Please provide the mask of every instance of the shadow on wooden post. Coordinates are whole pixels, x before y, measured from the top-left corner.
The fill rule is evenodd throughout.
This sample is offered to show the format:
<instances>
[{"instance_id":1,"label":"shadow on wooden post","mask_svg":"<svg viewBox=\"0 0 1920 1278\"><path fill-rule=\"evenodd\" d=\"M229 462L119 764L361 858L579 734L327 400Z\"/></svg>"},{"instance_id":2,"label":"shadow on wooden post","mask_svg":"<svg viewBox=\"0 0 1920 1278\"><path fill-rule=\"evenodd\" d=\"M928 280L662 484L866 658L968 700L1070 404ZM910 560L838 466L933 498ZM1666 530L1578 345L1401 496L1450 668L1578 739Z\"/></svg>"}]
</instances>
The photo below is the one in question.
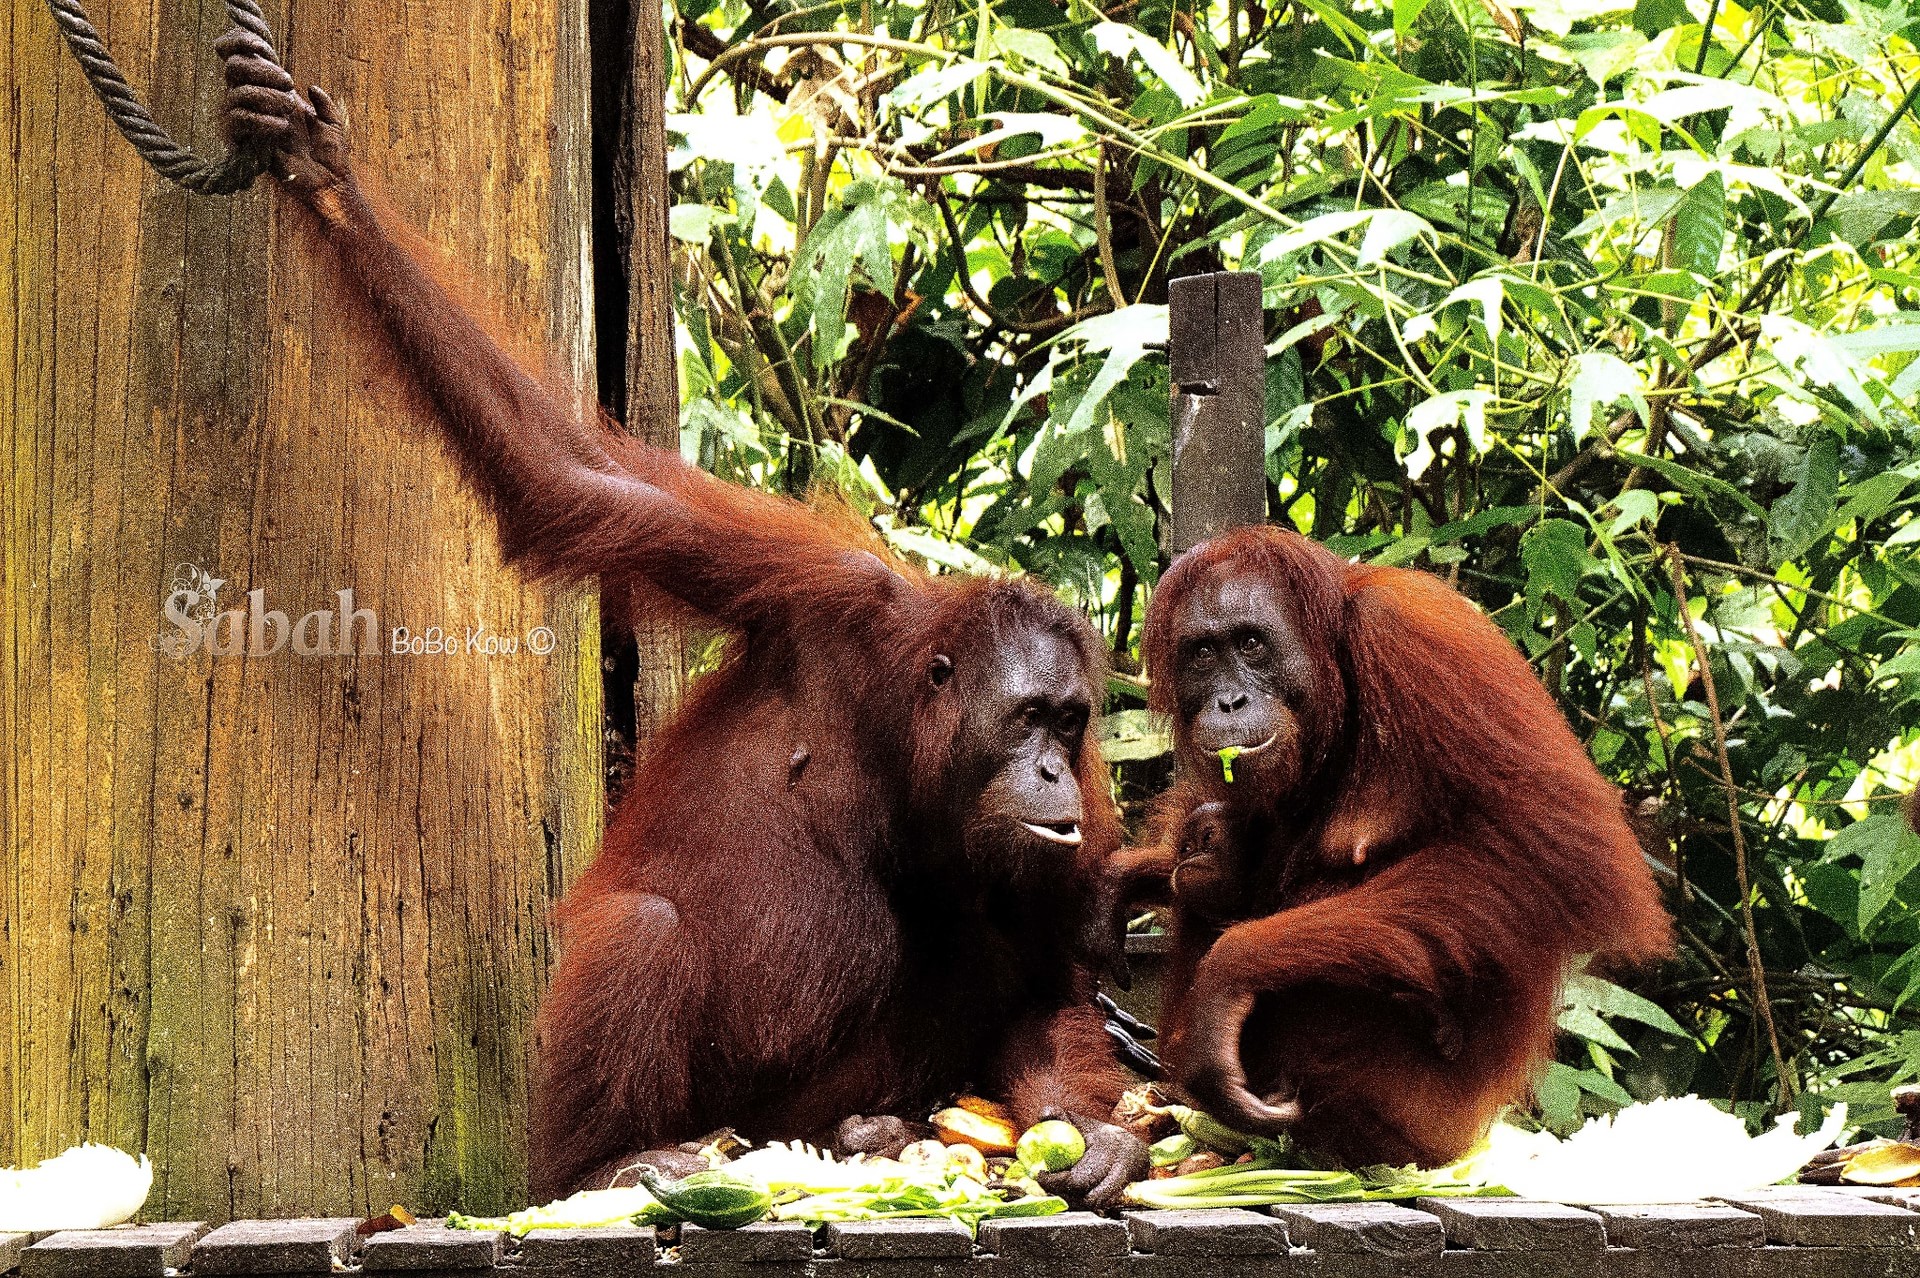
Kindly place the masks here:
<instances>
[{"instance_id":1,"label":"shadow on wooden post","mask_svg":"<svg viewBox=\"0 0 1920 1278\"><path fill-rule=\"evenodd\" d=\"M1234 527L1265 521L1265 374L1261 280L1257 272L1220 272L1170 281L1169 355L1172 387L1173 468L1169 557L1175 557L1207 538Z\"/></svg>"}]
</instances>

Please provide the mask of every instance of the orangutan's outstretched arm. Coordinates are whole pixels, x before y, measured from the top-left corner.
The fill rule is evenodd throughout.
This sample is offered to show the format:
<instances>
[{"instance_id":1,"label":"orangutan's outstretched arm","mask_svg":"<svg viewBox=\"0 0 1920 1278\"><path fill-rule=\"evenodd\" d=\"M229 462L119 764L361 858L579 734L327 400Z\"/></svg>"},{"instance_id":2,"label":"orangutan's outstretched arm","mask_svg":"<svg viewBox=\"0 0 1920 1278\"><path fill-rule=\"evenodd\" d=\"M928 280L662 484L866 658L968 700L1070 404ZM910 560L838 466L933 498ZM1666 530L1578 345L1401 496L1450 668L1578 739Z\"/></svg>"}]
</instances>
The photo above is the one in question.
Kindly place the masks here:
<instances>
[{"instance_id":1,"label":"orangutan's outstretched arm","mask_svg":"<svg viewBox=\"0 0 1920 1278\"><path fill-rule=\"evenodd\" d=\"M344 115L321 89L302 96L254 35L234 29L217 42L229 85L224 119L233 141L272 147L280 186L313 213L319 237L343 273L348 302L364 308L393 358L429 400L448 444L497 520L504 552L538 572L572 579L596 575L635 578L726 624L750 629L774 621L794 601L793 581L806 579L811 601L833 603L837 593L871 604L876 589L884 591L892 573L800 504L730 486L684 465L676 456L583 424L578 413L513 360L395 236L358 185L348 158Z\"/></svg>"}]
</instances>

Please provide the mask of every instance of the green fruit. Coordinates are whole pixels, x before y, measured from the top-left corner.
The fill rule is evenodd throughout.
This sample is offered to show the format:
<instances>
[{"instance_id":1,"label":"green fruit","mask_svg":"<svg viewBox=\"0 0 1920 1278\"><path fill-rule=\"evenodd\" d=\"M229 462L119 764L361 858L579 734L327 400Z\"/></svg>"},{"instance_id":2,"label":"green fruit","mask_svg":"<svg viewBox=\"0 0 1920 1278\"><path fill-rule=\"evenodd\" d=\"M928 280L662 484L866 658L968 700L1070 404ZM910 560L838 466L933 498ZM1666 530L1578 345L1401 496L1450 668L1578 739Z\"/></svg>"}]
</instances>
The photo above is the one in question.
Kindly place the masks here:
<instances>
[{"instance_id":1,"label":"green fruit","mask_svg":"<svg viewBox=\"0 0 1920 1278\"><path fill-rule=\"evenodd\" d=\"M1048 1120L1037 1124L1020 1137L1016 1149L1017 1158L1032 1171L1062 1172L1076 1165L1087 1151L1084 1137L1072 1124L1061 1120Z\"/></svg>"},{"instance_id":2,"label":"green fruit","mask_svg":"<svg viewBox=\"0 0 1920 1278\"><path fill-rule=\"evenodd\" d=\"M640 1174L643 1185L676 1218L710 1229L736 1229L755 1222L767 1214L772 1204L771 1194L756 1181L722 1169L699 1172L677 1181L664 1176L651 1167L643 1167Z\"/></svg>"}]
</instances>

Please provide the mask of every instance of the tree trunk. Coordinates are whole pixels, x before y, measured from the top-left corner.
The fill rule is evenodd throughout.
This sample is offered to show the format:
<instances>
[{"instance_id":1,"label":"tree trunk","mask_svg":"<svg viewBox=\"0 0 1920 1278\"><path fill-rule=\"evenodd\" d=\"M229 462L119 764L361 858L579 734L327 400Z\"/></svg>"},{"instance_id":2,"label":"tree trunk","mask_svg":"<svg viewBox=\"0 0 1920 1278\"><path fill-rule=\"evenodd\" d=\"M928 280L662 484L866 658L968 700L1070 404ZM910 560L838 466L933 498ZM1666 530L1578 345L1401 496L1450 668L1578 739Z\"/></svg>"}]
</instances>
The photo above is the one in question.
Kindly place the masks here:
<instances>
[{"instance_id":1,"label":"tree trunk","mask_svg":"<svg viewBox=\"0 0 1920 1278\"><path fill-rule=\"evenodd\" d=\"M106 122L39 0L0 5L0 290L0 942L0 1163L30 1163L84 1139L151 1154L157 1171L147 1216L218 1220L233 1216L498 1209L524 1200L530 1026L549 963L549 905L600 835L598 629L591 592L534 589L501 569L493 535L428 426L327 295L290 217L263 185L233 200L187 198L150 175ZM323 83L349 111L359 163L406 219L458 261L520 339L556 352L581 387L593 385L582 289L586 160L584 0L479 0L457 5L370 3L298 9L278 46L299 81ZM211 151L220 75L209 44L227 23L219 0L97 0L93 19L161 122ZM378 615L376 653L172 653L187 632L163 620L163 599L202 571L228 610L256 591L290 617L335 606L339 590ZM453 638L452 656L391 652L396 626L422 637L438 625ZM518 654L465 651L470 626L522 641ZM529 649L542 625L558 638L546 656Z\"/></svg>"}]
</instances>

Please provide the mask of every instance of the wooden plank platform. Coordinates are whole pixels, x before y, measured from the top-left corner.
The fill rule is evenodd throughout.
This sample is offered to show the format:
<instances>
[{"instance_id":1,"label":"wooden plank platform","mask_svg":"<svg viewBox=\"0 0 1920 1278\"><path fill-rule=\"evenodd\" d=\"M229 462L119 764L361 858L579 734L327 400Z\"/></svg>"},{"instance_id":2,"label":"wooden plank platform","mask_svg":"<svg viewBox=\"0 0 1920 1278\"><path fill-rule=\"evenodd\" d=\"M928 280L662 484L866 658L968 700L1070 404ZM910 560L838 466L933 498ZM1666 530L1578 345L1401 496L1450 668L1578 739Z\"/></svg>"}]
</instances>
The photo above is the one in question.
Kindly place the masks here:
<instances>
[{"instance_id":1,"label":"wooden plank platform","mask_svg":"<svg viewBox=\"0 0 1920 1278\"><path fill-rule=\"evenodd\" d=\"M986 1222L976 1240L950 1221L846 1222L817 1231L771 1222L725 1233L688 1227L536 1232L524 1238L448 1230L438 1221L358 1239L349 1220L240 1221L209 1232L199 1224L160 1224L0 1238L0 1278L191 1278L257 1275L389 1275L400 1278L798 1278L1032 1278L1058 1274L1114 1278L1669 1278L1920 1278L1920 1195L1784 1187L1722 1203L1582 1209L1515 1199L1424 1199L1408 1204L1349 1204L1183 1212L1129 1211L1121 1220L1087 1213Z\"/></svg>"}]
</instances>

